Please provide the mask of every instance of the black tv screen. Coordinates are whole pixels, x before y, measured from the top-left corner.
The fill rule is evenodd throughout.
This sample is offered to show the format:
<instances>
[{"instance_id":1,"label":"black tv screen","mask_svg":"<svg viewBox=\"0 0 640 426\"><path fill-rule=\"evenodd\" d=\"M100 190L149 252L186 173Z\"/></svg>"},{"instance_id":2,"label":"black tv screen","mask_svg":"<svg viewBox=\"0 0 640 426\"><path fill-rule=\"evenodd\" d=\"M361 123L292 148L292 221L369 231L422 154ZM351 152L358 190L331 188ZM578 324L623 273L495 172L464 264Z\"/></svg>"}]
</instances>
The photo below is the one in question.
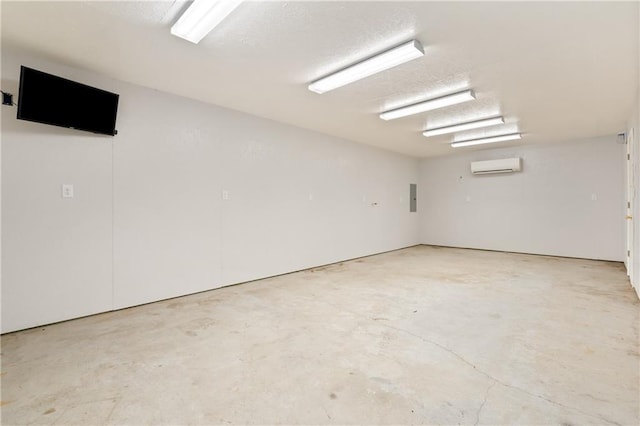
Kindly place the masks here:
<instances>
[{"instance_id":1,"label":"black tv screen","mask_svg":"<svg viewBox=\"0 0 640 426\"><path fill-rule=\"evenodd\" d=\"M115 127L119 95L27 67L21 66L20 82L17 113L18 119L75 129L113 136L116 132Z\"/></svg>"}]
</instances>

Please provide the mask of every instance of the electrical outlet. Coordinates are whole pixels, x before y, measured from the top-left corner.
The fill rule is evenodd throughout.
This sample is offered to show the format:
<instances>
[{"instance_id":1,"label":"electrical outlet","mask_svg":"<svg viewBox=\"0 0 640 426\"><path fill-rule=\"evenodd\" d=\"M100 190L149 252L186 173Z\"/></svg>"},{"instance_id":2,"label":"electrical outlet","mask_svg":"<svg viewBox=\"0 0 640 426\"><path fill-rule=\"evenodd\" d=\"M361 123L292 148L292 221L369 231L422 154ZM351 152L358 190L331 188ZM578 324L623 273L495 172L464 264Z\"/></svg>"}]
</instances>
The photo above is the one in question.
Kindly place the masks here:
<instances>
[{"instance_id":1,"label":"electrical outlet","mask_svg":"<svg viewBox=\"0 0 640 426\"><path fill-rule=\"evenodd\" d=\"M11 106L14 105L13 98L13 94L2 92L2 104L5 105Z\"/></svg>"}]
</instances>

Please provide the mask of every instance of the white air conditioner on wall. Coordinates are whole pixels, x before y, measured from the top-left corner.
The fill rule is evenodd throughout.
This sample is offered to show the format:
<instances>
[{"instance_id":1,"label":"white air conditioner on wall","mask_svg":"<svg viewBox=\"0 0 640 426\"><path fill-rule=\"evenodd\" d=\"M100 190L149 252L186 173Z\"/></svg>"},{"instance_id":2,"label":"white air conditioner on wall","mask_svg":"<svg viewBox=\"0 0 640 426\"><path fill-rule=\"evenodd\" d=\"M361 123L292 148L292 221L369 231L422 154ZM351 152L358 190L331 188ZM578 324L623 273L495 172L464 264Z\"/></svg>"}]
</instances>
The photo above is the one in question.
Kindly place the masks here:
<instances>
[{"instance_id":1,"label":"white air conditioner on wall","mask_svg":"<svg viewBox=\"0 0 640 426\"><path fill-rule=\"evenodd\" d=\"M503 159L484 161L471 162L471 173L475 174L507 173L521 171L522 166L522 162L521 158L506 158L508 159Z\"/></svg>"}]
</instances>

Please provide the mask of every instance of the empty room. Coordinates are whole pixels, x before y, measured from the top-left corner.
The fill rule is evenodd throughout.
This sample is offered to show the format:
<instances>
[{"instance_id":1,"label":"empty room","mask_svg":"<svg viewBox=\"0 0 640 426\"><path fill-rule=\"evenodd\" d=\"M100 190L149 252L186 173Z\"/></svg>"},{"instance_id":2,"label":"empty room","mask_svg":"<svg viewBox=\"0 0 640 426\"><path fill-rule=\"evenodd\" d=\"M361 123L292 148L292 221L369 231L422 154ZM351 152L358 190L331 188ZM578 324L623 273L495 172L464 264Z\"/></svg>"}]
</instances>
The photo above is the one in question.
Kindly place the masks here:
<instances>
[{"instance_id":1,"label":"empty room","mask_svg":"<svg viewBox=\"0 0 640 426\"><path fill-rule=\"evenodd\" d=\"M363 424L410 425L640 425L640 155L640 2L512 2L172 0L164 1L1 1L1 293L0 418L2 425L273 425Z\"/></svg>"}]
</instances>

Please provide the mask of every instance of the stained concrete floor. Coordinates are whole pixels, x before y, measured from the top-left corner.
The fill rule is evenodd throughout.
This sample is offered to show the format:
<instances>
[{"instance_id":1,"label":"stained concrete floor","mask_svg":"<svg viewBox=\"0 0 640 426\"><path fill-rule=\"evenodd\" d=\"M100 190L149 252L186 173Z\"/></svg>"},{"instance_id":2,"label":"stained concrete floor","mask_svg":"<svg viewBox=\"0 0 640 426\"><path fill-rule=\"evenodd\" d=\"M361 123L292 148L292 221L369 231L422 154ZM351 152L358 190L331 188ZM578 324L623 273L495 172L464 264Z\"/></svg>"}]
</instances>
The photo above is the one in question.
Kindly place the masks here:
<instances>
[{"instance_id":1,"label":"stained concrete floor","mask_svg":"<svg viewBox=\"0 0 640 426\"><path fill-rule=\"evenodd\" d=\"M371 257L2 336L2 424L249 424L632 424L639 425L639 302L629 286L622 264L616 263L421 246Z\"/></svg>"}]
</instances>

